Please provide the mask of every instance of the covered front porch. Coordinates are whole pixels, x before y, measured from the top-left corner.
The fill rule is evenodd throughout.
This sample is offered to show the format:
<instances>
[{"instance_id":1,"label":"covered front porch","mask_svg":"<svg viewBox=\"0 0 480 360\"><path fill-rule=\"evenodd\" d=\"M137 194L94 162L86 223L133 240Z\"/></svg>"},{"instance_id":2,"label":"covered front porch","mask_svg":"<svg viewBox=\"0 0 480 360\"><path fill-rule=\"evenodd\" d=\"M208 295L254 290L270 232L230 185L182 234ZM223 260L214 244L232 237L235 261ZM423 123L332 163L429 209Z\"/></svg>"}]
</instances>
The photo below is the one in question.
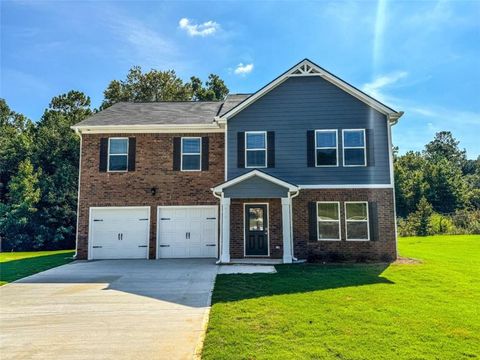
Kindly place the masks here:
<instances>
[{"instance_id":1,"label":"covered front porch","mask_svg":"<svg viewBox=\"0 0 480 360\"><path fill-rule=\"evenodd\" d=\"M270 264L291 263L294 259L292 238L292 198L298 195L299 190L297 186L289 183L258 170L254 170L230 180L212 189L214 196L220 199L220 250L219 263L228 263Z\"/></svg>"}]
</instances>

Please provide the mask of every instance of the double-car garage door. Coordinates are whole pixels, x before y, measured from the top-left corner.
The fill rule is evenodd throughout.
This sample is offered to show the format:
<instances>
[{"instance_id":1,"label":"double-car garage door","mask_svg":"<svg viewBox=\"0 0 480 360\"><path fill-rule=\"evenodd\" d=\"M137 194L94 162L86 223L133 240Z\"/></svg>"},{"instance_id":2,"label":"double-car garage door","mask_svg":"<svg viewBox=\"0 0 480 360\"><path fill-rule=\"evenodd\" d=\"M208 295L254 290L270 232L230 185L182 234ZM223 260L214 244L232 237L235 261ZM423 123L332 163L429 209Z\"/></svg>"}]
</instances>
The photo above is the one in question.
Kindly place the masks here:
<instances>
[{"instance_id":1,"label":"double-car garage door","mask_svg":"<svg viewBox=\"0 0 480 360\"><path fill-rule=\"evenodd\" d=\"M216 206L166 206L157 208L157 258L184 258L217 257L217 229L218 219ZM89 259L143 259L148 258L149 249L150 213L150 207L107 207L103 208L91 208L90 212L89 251Z\"/></svg>"}]
</instances>

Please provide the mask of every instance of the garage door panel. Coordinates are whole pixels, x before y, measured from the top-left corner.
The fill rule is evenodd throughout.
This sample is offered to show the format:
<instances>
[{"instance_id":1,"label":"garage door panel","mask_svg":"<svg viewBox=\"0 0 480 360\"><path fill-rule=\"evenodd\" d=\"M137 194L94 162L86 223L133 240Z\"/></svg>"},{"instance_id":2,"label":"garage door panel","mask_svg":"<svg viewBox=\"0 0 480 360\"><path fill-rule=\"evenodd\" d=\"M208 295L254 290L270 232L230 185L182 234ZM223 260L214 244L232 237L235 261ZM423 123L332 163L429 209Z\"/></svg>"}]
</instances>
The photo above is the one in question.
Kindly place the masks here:
<instances>
[{"instance_id":1,"label":"garage door panel","mask_svg":"<svg viewBox=\"0 0 480 360\"><path fill-rule=\"evenodd\" d=\"M111 259L148 258L149 224L149 208L131 208L127 207L119 208L113 207L111 208L91 208L91 215L92 219L90 233L90 259Z\"/></svg>"},{"instance_id":2,"label":"garage door panel","mask_svg":"<svg viewBox=\"0 0 480 360\"><path fill-rule=\"evenodd\" d=\"M182 208L168 207L161 207L158 211L158 228L157 232L158 238L158 258L165 258L211 257L217 257L217 223L216 208L212 207L186 207Z\"/></svg>"}]
</instances>

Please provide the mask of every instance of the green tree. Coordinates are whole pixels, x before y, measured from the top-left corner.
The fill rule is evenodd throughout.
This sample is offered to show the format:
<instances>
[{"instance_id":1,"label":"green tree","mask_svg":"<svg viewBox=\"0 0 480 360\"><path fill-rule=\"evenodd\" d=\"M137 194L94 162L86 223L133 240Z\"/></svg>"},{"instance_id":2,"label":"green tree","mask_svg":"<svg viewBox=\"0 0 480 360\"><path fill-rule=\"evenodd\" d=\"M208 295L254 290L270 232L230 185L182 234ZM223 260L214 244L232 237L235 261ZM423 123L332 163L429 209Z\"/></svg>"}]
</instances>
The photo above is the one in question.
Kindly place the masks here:
<instances>
[{"instance_id":1,"label":"green tree","mask_svg":"<svg viewBox=\"0 0 480 360\"><path fill-rule=\"evenodd\" d=\"M41 196L41 192L39 186L39 178L41 172L36 172L30 160L26 159L19 163L17 174L11 178L8 187L8 203L0 203L0 237L2 241L2 250L20 250L27 249L31 247L35 231L35 216L38 210L38 204Z\"/></svg>"},{"instance_id":2,"label":"green tree","mask_svg":"<svg viewBox=\"0 0 480 360\"><path fill-rule=\"evenodd\" d=\"M210 74L207 81L204 86L201 80L197 77L191 77L190 82L185 82L176 75L175 71L171 70L163 71L153 70L143 73L141 67L137 66L130 69L125 80L112 80L104 92L104 100L100 109L104 109L118 102L145 102L168 101L212 100L222 100L228 93L228 89L223 81L218 75Z\"/></svg>"},{"instance_id":3,"label":"green tree","mask_svg":"<svg viewBox=\"0 0 480 360\"><path fill-rule=\"evenodd\" d=\"M195 77L191 77L190 81L190 85L192 89L193 95L193 100L200 101L212 101L223 100L228 95L229 91L224 82L219 76L214 74L210 74L204 88L202 82L199 78Z\"/></svg>"},{"instance_id":4,"label":"green tree","mask_svg":"<svg viewBox=\"0 0 480 360\"><path fill-rule=\"evenodd\" d=\"M432 207L429 203L425 197L422 197L417 205L417 210L408 216L407 223L410 223L413 228L416 235L421 236L426 236L430 234L430 218L433 213Z\"/></svg>"},{"instance_id":5,"label":"green tree","mask_svg":"<svg viewBox=\"0 0 480 360\"><path fill-rule=\"evenodd\" d=\"M402 156L396 156L394 164L395 190L397 213L399 217L405 217L409 214L415 211L417 205L422 197L426 195L429 185L426 179L426 175L425 171L427 163L421 153L411 151Z\"/></svg>"},{"instance_id":6,"label":"green tree","mask_svg":"<svg viewBox=\"0 0 480 360\"><path fill-rule=\"evenodd\" d=\"M37 125L34 150L32 157L36 166L43 170L39 182L42 194L39 204L39 210L37 218L38 222L35 235L35 243L37 247L48 249L64 248L73 246L75 237L79 150L79 138L69 127L93 114L90 108L90 99L83 93L76 91L71 91L53 98L48 108Z\"/></svg>"},{"instance_id":7,"label":"green tree","mask_svg":"<svg viewBox=\"0 0 480 360\"><path fill-rule=\"evenodd\" d=\"M10 180L15 174L21 161L22 161L30 156L33 142L33 131L34 127L33 123L24 116L11 110L4 99L0 99L0 202L6 202L7 187Z\"/></svg>"},{"instance_id":8,"label":"green tree","mask_svg":"<svg viewBox=\"0 0 480 360\"><path fill-rule=\"evenodd\" d=\"M428 161L432 162L436 162L442 159L446 159L459 168L462 169L467 165L466 151L465 149L461 150L458 146L460 142L455 139L450 131L443 131L436 133L435 138L425 146L425 155Z\"/></svg>"}]
</instances>

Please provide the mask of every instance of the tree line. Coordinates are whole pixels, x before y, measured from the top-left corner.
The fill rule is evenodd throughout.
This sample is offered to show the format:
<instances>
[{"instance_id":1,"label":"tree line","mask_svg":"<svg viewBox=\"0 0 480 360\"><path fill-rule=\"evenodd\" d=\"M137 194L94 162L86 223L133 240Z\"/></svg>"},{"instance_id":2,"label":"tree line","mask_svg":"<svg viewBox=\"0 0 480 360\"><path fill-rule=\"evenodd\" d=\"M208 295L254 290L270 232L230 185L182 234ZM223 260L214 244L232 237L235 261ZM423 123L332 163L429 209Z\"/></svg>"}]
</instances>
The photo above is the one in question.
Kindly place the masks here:
<instances>
[{"instance_id":1,"label":"tree line","mask_svg":"<svg viewBox=\"0 0 480 360\"><path fill-rule=\"evenodd\" d=\"M11 109L4 99L0 99L0 241L2 251L66 249L73 248L75 241L79 148L79 139L70 127L96 112L121 101L141 102L164 101L212 101L224 99L229 91L224 82L218 75L210 74L205 83L193 75L186 83L172 70L166 71L151 70L144 73L140 67L132 67L124 80L112 80L104 92L104 99L99 109L92 109L90 98L82 92L73 91L53 97L48 107L39 120L35 122ZM420 152L409 152L401 156L396 153L394 158L397 214L399 218L399 230L401 235L425 235L438 232L480 232L480 159L468 161L465 150L459 150L458 143L450 132L441 132Z\"/></svg>"},{"instance_id":2,"label":"tree line","mask_svg":"<svg viewBox=\"0 0 480 360\"><path fill-rule=\"evenodd\" d=\"M0 99L0 245L2 251L71 249L75 244L77 194L79 155L79 138L70 127L96 112L120 101L145 102L160 101L188 101L223 100L229 91L224 82L218 75L210 74L204 84L198 77L192 76L188 82L184 82L173 70L165 71L150 70L144 73L140 67L132 67L124 80L112 80L104 92L104 99L99 110L91 108L90 98L82 92L73 91L53 97L48 107L39 120L35 122L11 109L4 99Z\"/></svg>"},{"instance_id":3,"label":"tree line","mask_svg":"<svg viewBox=\"0 0 480 360\"><path fill-rule=\"evenodd\" d=\"M453 136L451 132L443 131L436 134L434 139L426 145L423 151L418 152L410 151L401 156L395 153L394 164L396 204L399 234L404 236L417 235L480 233L480 156L475 160L467 159L466 151L459 148L459 143Z\"/></svg>"}]
</instances>

